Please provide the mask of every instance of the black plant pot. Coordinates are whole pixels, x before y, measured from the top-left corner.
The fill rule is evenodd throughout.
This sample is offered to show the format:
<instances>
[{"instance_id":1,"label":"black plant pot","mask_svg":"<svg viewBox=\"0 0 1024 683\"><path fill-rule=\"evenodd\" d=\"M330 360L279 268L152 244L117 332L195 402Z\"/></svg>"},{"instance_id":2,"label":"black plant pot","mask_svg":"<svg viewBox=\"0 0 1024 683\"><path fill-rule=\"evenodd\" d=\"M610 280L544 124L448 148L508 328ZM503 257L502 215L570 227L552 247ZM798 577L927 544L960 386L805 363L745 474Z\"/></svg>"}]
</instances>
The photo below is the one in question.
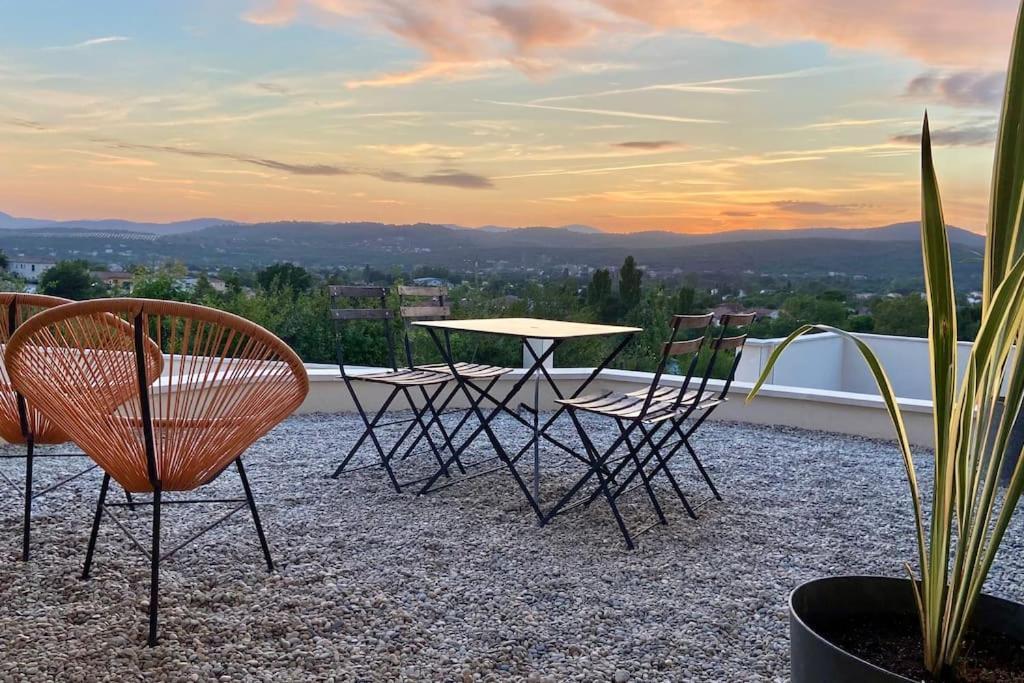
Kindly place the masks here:
<instances>
[{"instance_id":1,"label":"black plant pot","mask_svg":"<svg viewBox=\"0 0 1024 683\"><path fill-rule=\"evenodd\" d=\"M886 670L846 652L821 635L831 625L852 619L867 617L904 619L908 617L916 618L916 609L909 579L870 576L845 576L819 579L802 584L790 595L790 624L792 683L882 683L905 682L914 680ZM1019 642L1024 636L1024 605L983 594L978 602L974 618L975 627L985 632L1001 634Z\"/></svg>"}]
</instances>

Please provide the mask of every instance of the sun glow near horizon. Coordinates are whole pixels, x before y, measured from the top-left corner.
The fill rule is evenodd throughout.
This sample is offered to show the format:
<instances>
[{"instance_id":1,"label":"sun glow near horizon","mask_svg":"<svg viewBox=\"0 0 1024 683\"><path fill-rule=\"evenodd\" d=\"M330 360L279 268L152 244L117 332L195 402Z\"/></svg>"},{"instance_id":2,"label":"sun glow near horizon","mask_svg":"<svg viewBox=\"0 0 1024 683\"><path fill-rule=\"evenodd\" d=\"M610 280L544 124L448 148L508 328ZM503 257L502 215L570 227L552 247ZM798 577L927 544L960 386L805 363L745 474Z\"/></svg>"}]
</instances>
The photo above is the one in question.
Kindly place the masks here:
<instances>
[{"instance_id":1,"label":"sun glow near horizon","mask_svg":"<svg viewBox=\"0 0 1024 683\"><path fill-rule=\"evenodd\" d=\"M435 3L315 0L189 2L123 8L112 3L45 2L10 6L0 24L0 151L0 211L58 219L116 217L157 222L211 215L240 221L301 220L526 225L588 224L610 231L764 229L812 226L862 227L916 219L919 212L917 135L924 107L930 110L949 222L977 231L985 225L992 148L1015 3L1009 0L918 2L776 0L755 6L736 0L631 3L625 0L570 0L564 3L440 0ZM800 14L799 27L784 18Z\"/></svg>"}]
</instances>

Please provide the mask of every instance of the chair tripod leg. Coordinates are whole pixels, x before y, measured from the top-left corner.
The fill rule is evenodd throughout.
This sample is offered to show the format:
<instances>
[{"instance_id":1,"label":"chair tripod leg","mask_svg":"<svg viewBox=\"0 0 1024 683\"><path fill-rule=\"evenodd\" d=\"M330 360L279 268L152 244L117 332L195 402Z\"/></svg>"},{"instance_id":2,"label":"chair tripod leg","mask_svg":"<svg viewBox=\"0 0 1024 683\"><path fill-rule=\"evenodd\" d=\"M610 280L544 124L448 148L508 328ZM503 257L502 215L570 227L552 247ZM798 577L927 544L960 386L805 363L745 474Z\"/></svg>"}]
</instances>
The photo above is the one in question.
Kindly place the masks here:
<instances>
[{"instance_id":1,"label":"chair tripod leg","mask_svg":"<svg viewBox=\"0 0 1024 683\"><path fill-rule=\"evenodd\" d=\"M105 473L103 478L99 495L86 555L82 577L83 580L89 578L93 558L103 511L103 507L109 486L110 479L110 475Z\"/></svg>"},{"instance_id":2,"label":"chair tripod leg","mask_svg":"<svg viewBox=\"0 0 1024 683\"><path fill-rule=\"evenodd\" d=\"M689 439L684 437L683 443L697 467L700 473L710 489L715 498L719 501L722 501L722 497L708 474L699 458L689 442Z\"/></svg>"},{"instance_id":3,"label":"chair tripod leg","mask_svg":"<svg viewBox=\"0 0 1024 683\"><path fill-rule=\"evenodd\" d=\"M23 522L22 555L21 557L22 561L28 561L30 553L30 545L33 491L34 440L30 435L25 443L27 448L26 455L25 484Z\"/></svg>"},{"instance_id":4,"label":"chair tripod leg","mask_svg":"<svg viewBox=\"0 0 1024 683\"><path fill-rule=\"evenodd\" d=\"M637 450L633 445L632 440L627 435L626 442L627 447L629 450L629 457L634 463L650 500L654 508L660 524L667 524L667 520L657 499L649 478L646 473L644 466L637 454ZM617 419L620 431L625 432L625 427L621 419ZM617 497L619 492L615 492Z\"/></svg>"},{"instance_id":5,"label":"chair tripod leg","mask_svg":"<svg viewBox=\"0 0 1024 683\"><path fill-rule=\"evenodd\" d=\"M269 572L274 572L274 567L269 548L261 522L254 499L250 485L243 466L240 456L235 462L243 487L251 514L256 528L261 547L267 566Z\"/></svg>"},{"instance_id":6,"label":"chair tripod leg","mask_svg":"<svg viewBox=\"0 0 1024 683\"><path fill-rule=\"evenodd\" d=\"M623 537L628 550L635 550L635 545L620 512L603 473L605 462L611 455L620 442L617 440L615 444L605 452L603 457L599 455L597 449L581 424L574 411L569 410L569 414L580 436L591 463L592 471L598 482L598 490L605 498ZM631 430L627 430L621 436L622 441L627 439Z\"/></svg>"},{"instance_id":7,"label":"chair tripod leg","mask_svg":"<svg viewBox=\"0 0 1024 683\"><path fill-rule=\"evenodd\" d=\"M127 490L124 492L126 501L130 510L134 512L135 510L134 500L132 494Z\"/></svg>"},{"instance_id":8,"label":"chair tripod leg","mask_svg":"<svg viewBox=\"0 0 1024 683\"><path fill-rule=\"evenodd\" d=\"M160 531L161 499L161 490L158 485L153 491L152 520L152 543L150 556L151 562L150 594L149 609L149 628L147 644L151 647L157 645L157 640L159 597Z\"/></svg>"}]
</instances>

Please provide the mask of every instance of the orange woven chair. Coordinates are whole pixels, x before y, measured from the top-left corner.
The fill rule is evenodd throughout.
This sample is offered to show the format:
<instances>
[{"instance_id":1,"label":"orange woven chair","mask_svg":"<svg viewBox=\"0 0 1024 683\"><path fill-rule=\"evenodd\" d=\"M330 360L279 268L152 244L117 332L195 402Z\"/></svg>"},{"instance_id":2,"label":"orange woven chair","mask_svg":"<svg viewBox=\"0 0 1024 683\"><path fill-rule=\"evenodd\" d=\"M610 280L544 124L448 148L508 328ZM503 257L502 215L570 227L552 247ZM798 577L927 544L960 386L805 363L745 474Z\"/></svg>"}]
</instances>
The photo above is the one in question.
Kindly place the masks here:
<instances>
[{"instance_id":1,"label":"orange woven chair","mask_svg":"<svg viewBox=\"0 0 1024 683\"><path fill-rule=\"evenodd\" d=\"M35 453L35 444L62 444L71 440L55 421L49 419L12 387L5 368L0 363L0 435L7 443L27 445L25 455L1 456L5 458L25 458L25 477L23 493L15 483L0 472L0 478L22 494L24 502L22 532L22 560L29 560L30 550L32 508L34 500L61 487L95 468L95 464L40 491L34 491L34 465L37 458L54 458L85 457L84 453L62 453L39 455ZM0 294L0 303L4 313L0 318L0 344L6 346L14 331L24 322L36 313L71 302L63 298L42 295L4 292ZM131 340L131 328L112 316L107 321L106 333L123 336ZM156 347L150 361L156 364L155 375L159 375L162 359Z\"/></svg>"},{"instance_id":2,"label":"orange woven chair","mask_svg":"<svg viewBox=\"0 0 1024 683\"><path fill-rule=\"evenodd\" d=\"M13 385L49 417L104 470L82 578L89 575L100 525L105 515L124 528L110 510L128 503L105 503L111 478L131 493L152 493L152 499L134 503L152 508L152 548L147 550L129 534L129 538L151 561L148 644L157 642L159 563L238 511L249 508L269 572L274 566L241 458L246 449L299 406L308 392L308 378L301 360L285 343L258 325L231 314L191 304L141 299L101 299L67 305L39 314L20 327L8 345L5 359ZM179 546L161 555L160 520L164 492L192 491L211 482L233 463L238 473L244 498L173 500L168 503L234 503L231 511ZM164 351L164 376L152 386L145 351L150 342ZM102 320L112 315L132 327L132 337L102 335ZM127 387L131 393L113 412L105 407Z\"/></svg>"},{"instance_id":3,"label":"orange woven chair","mask_svg":"<svg viewBox=\"0 0 1024 683\"><path fill-rule=\"evenodd\" d=\"M27 404L23 397L12 388L5 368L0 368L0 438L11 444L26 444L26 455L9 455L4 458L25 458L24 511L22 532L22 560L28 560L30 549L31 521L33 499L46 492L33 493L34 444L60 444L69 441L68 437L39 411ZM38 295L0 292L0 302L3 306L5 314L0 319L0 342L6 345L14 331L22 322L40 311L67 303L67 299ZM20 494L22 490L5 475L0 472L0 477Z\"/></svg>"}]
</instances>

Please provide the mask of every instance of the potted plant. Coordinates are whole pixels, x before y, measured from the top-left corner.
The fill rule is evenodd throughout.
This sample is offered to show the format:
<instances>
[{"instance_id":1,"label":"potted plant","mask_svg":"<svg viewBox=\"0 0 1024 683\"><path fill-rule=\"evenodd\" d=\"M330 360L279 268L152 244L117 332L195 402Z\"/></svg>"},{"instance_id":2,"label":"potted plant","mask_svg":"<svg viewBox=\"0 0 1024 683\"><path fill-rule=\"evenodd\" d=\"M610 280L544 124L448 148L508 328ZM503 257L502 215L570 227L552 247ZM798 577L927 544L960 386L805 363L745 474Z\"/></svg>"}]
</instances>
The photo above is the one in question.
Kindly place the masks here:
<instances>
[{"instance_id":1,"label":"potted plant","mask_svg":"<svg viewBox=\"0 0 1024 683\"><path fill-rule=\"evenodd\" d=\"M928 679L936 681L1004 680L1024 675L1024 605L982 594L983 586L1024 486L1024 462L1009 438L1024 401L1024 354L1014 350L1024 348L1024 73L1024 3L1019 9L1008 71L994 165L984 267L984 295L981 324L962 378L958 380L956 307L949 247L932 157L927 113L922 130L922 247L929 316L929 351L934 412L934 477L930 499L922 501L912 451L893 389L878 359L863 341L844 331L821 325L806 325L794 332L775 350L747 400L756 396L780 355L795 338L812 331L827 331L849 338L867 362L893 422L908 478L918 548L917 567L906 564L908 579L856 576L821 579L799 586L790 597L793 681L899 681ZM1008 461L1015 461L1006 488L999 486L1000 471Z\"/></svg>"}]
</instances>

